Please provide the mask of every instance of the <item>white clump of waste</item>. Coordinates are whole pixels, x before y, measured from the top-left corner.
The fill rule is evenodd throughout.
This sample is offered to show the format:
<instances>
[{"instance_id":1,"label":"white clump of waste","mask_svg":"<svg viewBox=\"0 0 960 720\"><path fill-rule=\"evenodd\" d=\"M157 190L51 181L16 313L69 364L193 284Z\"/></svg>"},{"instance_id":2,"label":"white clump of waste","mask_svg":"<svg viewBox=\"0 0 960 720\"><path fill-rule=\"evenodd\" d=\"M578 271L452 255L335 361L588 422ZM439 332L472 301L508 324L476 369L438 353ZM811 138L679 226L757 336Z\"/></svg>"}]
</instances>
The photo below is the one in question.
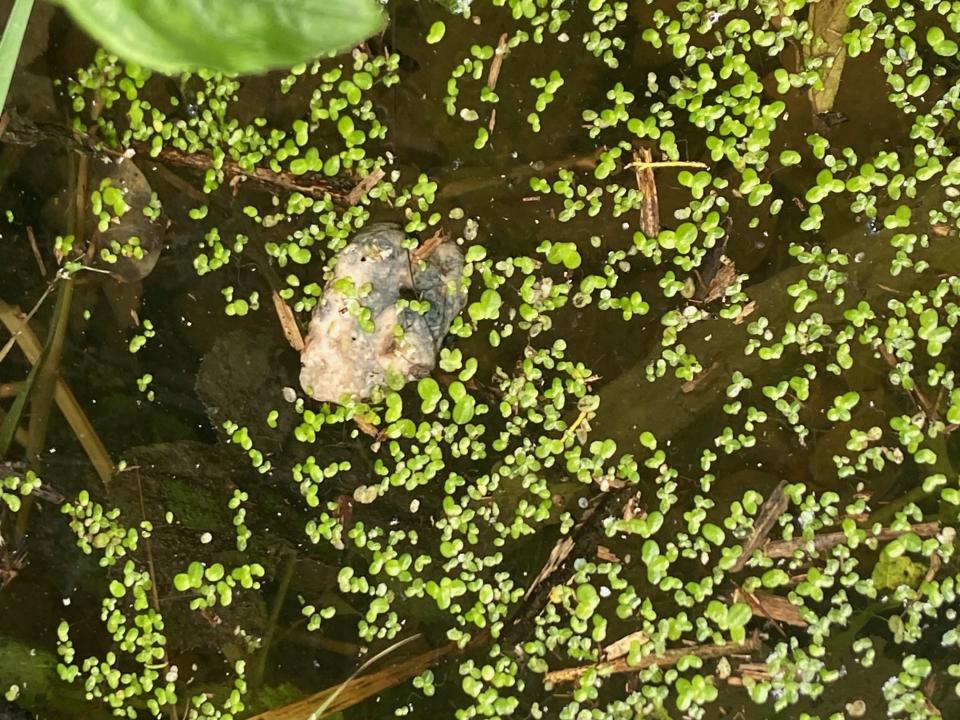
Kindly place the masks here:
<instances>
[{"instance_id":1,"label":"white clump of waste","mask_svg":"<svg viewBox=\"0 0 960 720\"><path fill-rule=\"evenodd\" d=\"M337 255L333 277L328 281L311 320L301 359L300 384L310 396L319 401L365 400L379 388L421 378L432 372L442 342L455 318L466 302L466 291L462 281L464 257L453 243L442 243L419 261L404 245L406 235L397 224L379 222L364 229Z\"/></svg>"}]
</instances>

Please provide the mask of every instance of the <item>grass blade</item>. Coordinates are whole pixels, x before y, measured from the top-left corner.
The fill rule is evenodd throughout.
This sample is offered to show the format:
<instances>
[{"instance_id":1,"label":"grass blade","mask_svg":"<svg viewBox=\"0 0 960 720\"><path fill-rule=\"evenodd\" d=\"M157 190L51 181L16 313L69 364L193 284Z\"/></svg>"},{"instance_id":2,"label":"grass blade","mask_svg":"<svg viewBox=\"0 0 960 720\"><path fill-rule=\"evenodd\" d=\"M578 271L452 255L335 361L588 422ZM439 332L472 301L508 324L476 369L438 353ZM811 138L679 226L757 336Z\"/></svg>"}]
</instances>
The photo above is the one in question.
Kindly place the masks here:
<instances>
[{"instance_id":1,"label":"grass blade","mask_svg":"<svg viewBox=\"0 0 960 720\"><path fill-rule=\"evenodd\" d=\"M32 8L35 0L15 0L0 42L0 112L4 108L8 91Z\"/></svg>"}]
</instances>

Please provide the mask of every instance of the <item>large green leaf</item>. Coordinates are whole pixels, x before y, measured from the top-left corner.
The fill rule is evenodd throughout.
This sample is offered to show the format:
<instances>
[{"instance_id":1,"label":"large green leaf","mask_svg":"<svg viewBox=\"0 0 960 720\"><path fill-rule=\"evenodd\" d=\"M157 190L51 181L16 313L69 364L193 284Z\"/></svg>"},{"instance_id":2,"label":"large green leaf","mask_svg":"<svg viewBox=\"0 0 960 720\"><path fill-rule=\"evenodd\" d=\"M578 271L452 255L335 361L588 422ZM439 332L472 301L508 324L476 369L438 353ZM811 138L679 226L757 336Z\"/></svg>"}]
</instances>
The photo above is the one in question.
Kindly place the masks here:
<instances>
[{"instance_id":1,"label":"large green leaf","mask_svg":"<svg viewBox=\"0 0 960 720\"><path fill-rule=\"evenodd\" d=\"M343 50L373 35L383 26L384 17L377 0L58 0L66 7L78 24L106 48L124 59L158 71L171 74L203 68L241 74L253 74L276 68L287 68L332 51Z\"/></svg>"}]
</instances>

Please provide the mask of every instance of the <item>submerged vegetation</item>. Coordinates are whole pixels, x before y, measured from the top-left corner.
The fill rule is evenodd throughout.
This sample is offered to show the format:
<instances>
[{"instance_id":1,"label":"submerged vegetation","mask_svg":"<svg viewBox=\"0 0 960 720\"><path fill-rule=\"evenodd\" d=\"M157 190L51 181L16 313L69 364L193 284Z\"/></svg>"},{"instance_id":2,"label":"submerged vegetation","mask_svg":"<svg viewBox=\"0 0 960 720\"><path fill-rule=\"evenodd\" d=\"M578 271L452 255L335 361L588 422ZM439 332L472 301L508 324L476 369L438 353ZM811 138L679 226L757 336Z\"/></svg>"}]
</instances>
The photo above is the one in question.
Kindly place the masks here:
<instances>
[{"instance_id":1,"label":"submerged vegetation","mask_svg":"<svg viewBox=\"0 0 960 720\"><path fill-rule=\"evenodd\" d=\"M74 41L49 71L68 122L15 113L4 126L3 206L0 367L0 534L0 692L40 717L104 716L194 718L408 717L651 718L940 718L960 713L957 530L960 484L958 357L960 186L960 3L943 0L694 0L675 2L476 0L451 6L392 1L389 29L349 52L253 79L205 69L172 77ZM296 383L303 332L324 292L338 292L361 328L372 328L366 288L334 277L332 261L361 227L387 219L404 225L411 278L441 242L458 244L468 301L451 326L431 374L409 383L391 375L369 401L315 402ZM424 315L430 302L412 292L397 304Z\"/></svg>"}]
</instances>

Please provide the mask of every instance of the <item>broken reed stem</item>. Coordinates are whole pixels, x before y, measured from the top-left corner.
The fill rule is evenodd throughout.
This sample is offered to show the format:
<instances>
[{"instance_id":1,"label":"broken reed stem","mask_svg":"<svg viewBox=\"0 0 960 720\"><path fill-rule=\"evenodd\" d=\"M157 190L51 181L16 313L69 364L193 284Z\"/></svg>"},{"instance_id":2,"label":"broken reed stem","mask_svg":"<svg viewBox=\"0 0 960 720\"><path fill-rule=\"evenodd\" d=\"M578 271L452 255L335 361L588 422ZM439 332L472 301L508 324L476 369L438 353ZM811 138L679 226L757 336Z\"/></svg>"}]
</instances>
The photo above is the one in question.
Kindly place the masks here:
<instances>
[{"instance_id":1,"label":"broken reed stem","mask_svg":"<svg viewBox=\"0 0 960 720\"><path fill-rule=\"evenodd\" d=\"M652 151L647 147L641 147L633 153L635 179L638 189L641 195L641 230L649 239L658 236L661 230L658 192L654 173L650 165L654 162Z\"/></svg>"},{"instance_id":2,"label":"broken reed stem","mask_svg":"<svg viewBox=\"0 0 960 720\"><path fill-rule=\"evenodd\" d=\"M625 656L609 662L566 668L545 673L544 684L555 684L574 682L591 670L595 670L603 676L620 673L635 672L654 665L662 668L672 666L684 657L695 656L705 660L739 654L751 654L760 648L761 644L758 636L754 634L742 643L707 644L668 650L658 655L647 655L634 664L629 664Z\"/></svg>"},{"instance_id":3,"label":"broken reed stem","mask_svg":"<svg viewBox=\"0 0 960 720\"><path fill-rule=\"evenodd\" d=\"M114 466L104 446L71 390L61 378L57 377L53 397L105 486L109 486L114 472ZM0 321L14 337L29 362L34 365L41 355L42 346L25 319L21 318L19 309L0 300Z\"/></svg>"},{"instance_id":4,"label":"broken reed stem","mask_svg":"<svg viewBox=\"0 0 960 720\"><path fill-rule=\"evenodd\" d=\"M24 383L21 381L16 382L0 383L0 399L15 397L20 391Z\"/></svg>"}]
</instances>

